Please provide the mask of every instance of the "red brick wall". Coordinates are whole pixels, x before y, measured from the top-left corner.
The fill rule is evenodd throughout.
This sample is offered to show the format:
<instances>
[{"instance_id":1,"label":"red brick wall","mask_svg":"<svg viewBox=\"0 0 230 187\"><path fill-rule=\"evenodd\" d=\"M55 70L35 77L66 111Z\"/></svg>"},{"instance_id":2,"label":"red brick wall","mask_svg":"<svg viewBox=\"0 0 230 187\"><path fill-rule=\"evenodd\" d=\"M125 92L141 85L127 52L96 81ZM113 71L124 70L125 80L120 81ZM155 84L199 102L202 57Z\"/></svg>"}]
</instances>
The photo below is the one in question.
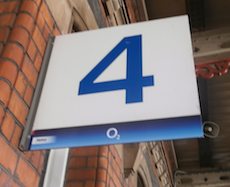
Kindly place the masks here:
<instances>
[{"instance_id":1,"label":"red brick wall","mask_svg":"<svg viewBox=\"0 0 230 187\"><path fill-rule=\"evenodd\" d=\"M59 32L49 11L45 2L41 0L16 0L4 1L0 0L0 186L4 187L7 186L17 186L34 187L39 186L45 167L44 165L47 152L43 151L23 152L18 149L19 142L23 131L25 127L26 118L29 110L36 83L49 34L55 35L59 33Z\"/></svg>"},{"instance_id":2,"label":"red brick wall","mask_svg":"<svg viewBox=\"0 0 230 187\"><path fill-rule=\"evenodd\" d=\"M109 187L121 187L126 186L123 173L124 173L123 168L123 163L119 154L115 146L88 147L72 149L70 151L66 174L65 187Z\"/></svg>"}]
</instances>

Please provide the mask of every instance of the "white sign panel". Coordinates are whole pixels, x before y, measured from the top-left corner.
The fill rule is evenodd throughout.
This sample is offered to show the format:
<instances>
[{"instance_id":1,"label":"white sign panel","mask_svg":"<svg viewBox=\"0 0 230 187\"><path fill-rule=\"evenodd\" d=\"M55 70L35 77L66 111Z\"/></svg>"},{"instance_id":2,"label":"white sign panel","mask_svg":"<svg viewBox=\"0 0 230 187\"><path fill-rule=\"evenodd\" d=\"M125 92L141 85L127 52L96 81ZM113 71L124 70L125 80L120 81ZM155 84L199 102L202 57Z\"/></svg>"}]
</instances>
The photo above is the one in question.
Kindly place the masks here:
<instances>
[{"instance_id":1,"label":"white sign panel","mask_svg":"<svg viewBox=\"0 0 230 187\"><path fill-rule=\"evenodd\" d=\"M200 118L200 110L192 50L188 20L187 15L135 24L65 35L56 37L49 64L42 92L33 127L33 135L31 143L31 149L43 149L48 148L82 146L157 140L193 137L199 137L203 135Z\"/></svg>"}]
</instances>

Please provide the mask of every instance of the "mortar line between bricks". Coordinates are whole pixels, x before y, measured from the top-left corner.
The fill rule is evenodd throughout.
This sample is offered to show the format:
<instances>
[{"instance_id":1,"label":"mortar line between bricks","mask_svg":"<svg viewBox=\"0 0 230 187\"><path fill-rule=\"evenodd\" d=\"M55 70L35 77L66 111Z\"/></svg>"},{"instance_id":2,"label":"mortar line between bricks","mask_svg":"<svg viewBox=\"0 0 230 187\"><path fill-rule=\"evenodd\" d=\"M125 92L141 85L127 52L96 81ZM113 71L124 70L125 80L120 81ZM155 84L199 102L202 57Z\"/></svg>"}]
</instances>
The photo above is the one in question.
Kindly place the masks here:
<instances>
[{"instance_id":1,"label":"mortar line between bricks","mask_svg":"<svg viewBox=\"0 0 230 187\"><path fill-rule=\"evenodd\" d=\"M11 96L12 98L13 90L12 88L15 83L16 82L16 78L15 81L12 86L12 87L10 85L11 90L10 88L9 98L6 104L5 103L6 108L5 112L10 111L8 107L10 102ZM6 113L5 113L2 121L4 121L6 116ZM14 115L11 116L16 117ZM19 121L18 118L17 121ZM16 77L17 77L17 76L16 75ZM11 113L12 115L12 112Z\"/></svg>"},{"instance_id":2,"label":"mortar line between bricks","mask_svg":"<svg viewBox=\"0 0 230 187\"><path fill-rule=\"evenodd\" d=\"M21 63L21 67L19 67L19 66L13 59L5 57L0 57L1 58L7 60L11 62L15 65L16 65L17 69L17 73L15 81L12 86L15 86L15 84L19 74L19 72L23 74L26 80L31 87L32 85L32 88L34 88L32 84L31 86L31 84L27 77L22 70L23 62ZM24 54L22 62L25 59L27 49L24 49L24 47L22 45L15 41L16 42L10 41L6 43L10 43L10 44L12 43L17 45L22 49ZM25 104L29 107L27 103L23 100L25 99L22 99ZM28 48L29 42L28 43L26 48ZM34 27L33 31L34 33L35 25ZM36 72L38 73L36 69L35 67ZM33 38L29 35L31 38L31 39ZM17 93L17 90L13 88L15 90L16 90Z\"/></svg>"},{"instance_id":3,"label":"mortar line between bricks","mask_svg":"<svg viewBox=\"0 0 230 187\"><path fill-rule=\"evenodd\" d=\"M0 59L4 59L9 61L13 63L17 66L17 69L20 69L21 68L18 63L14 61L14 59L7 57L2 56L4 57L2 57L1 55ZM7 41L5 45L9 44L13 44L18 46L22 51L23 54L25 54L24 48L16 42L11 42ZM24 57L23 55L22 60L20 63L22 64L23 59L24 61ZM2 53L3 55L4 49L3 47Z\"/></svg>"},{"instance_id":4,"label":"mortar line between bricks","mask_svg":"<svg viewBox=\"0 0 230 187\"><path fill-rule=\"evenodd\" d=\"M31 61L33 65L34 64L37 56L37 54L41 56L41 55L36 45L35 46L35 42L31 36L30 42L29 43L32 41L36 49L36 51L33 58L35 59L31 59L30 55L28 53L28 49L26 52L28 56L28 57ZM35 68L38 73L39 73L37 69Z\"/></svg>"},{"instance_id":5,"label":"mortar line between bricks","mask_svg":"<svg viewBox=\"0 0 230 187\"><path fill-rule=\"evenodd\" d=\"M18 76L17 74L17 77L13 86L10 81L4 77L0 77L0 81L1 80L7 83L10 88L11 89L9 98L11 98L11 92L15 91L15 92L17 95L23 102L28 108L29 110L30 106L29 103L28 105L24 98L26 90L25 89L24 93L22 97L16 88L15 85L17 81ZM26 88L31 87L34 89L34 88L30 83L25 74L20 70L19 69L18 74L19 74L20 71L21 75L22 73L27 82ZM7 103L6 108L8 108L9 103ZM4 102L3 105L5 105Z\"/></svg>"},{"instance_id":6,"label":"mortar line between bricks","mask_svg":"<svg viewBox=\"0 0 230 187\"><path fill-rule=\"evenodd\" d=\"M22 13L29 15L33 20L33 29L31 31L31 35L29 32L29 41L33 38L32 37L36 27L38 15L41 7L41 5L39 6L38 7L36 3L37 11L36 15L34 18L30 13L26 11L19 11L18 14L24 14ZM25 57L25 55L26 55L29 43L28 41L28 43L26 49L24 49L24 47L23 46L21 47L25 50L24 51L23 50L24 54L23 61ZM20 6L21 8L22 4L25 0L22 0ZM37 47L36 43L33 41L36 46ZM20 8L18 9L20 10ZM14 25L15 27L15 24Z\"/></svg>"},{"instance_id":7,"label":"mortar line between bricks","mask_svg":"<svg viewBox=\"0 0 230 187\"><path fill-rule=\"evenodd\" d=\"M28 0L22 0L22 3L20 7L19 12L24 12L22 13L27 12L29 14L31 13L27 11L29 10L28 9L24 9L23 11L22 6L23 4L24 6L24 2L32 2L32 4L29 4L27 7L29 6L31 9L31 6L35 5L38 12L39 5L36 5L38 4L34 2L36 1ZM35 16L36 18L37 14L37 12ZM31 16L33 17L32 13Z\"/></svg>"},{"instance_id":8,"label":"mortar line between bricks","mask_svg":"<svg viewBox=\"0 0 230 187\"><path fill-rule=\"evenodd\" d=\"M69 166L68 169L85 169L86 168L86 166ZM95 167L92 166L91 167L87 167L87 169L95 169ZM98 169L101 169L101 170L106 170L106 168L103 168L103 167L98 167ZM97 167L96 167L97 168ZM97 170L97 169L96 169Z\"/></svg>"},{"instance_id":9,"label":"mortar line between bricks","mask_svg":"<svg viewBox=\"0 0 230 187\"><path fill-rule=\"evenodd\" d=\"M30 33L26 27L22 25L16 25L12 28L20 28L26 31L29 37L31 38L31 34ZM11 41L10 39L9 43ZM23 48L24 48L24 47L23 46Z\"/></svg>"},{"instance_id":10,"label":"mortar line between bricks","mask_svg":"<svg viewBox=\"0 0 230 187\"><path fill-rule=\"evenodd\" d=\"M41 56L41 57L43 61L43 56L39 50L36 43L32 37L31 38L31 39L33 42L36 49L36 54L34 56L34 60L31 59L29 55L28 56L33 63L33 65L36 58L37 54ZM26 51L26 53L27 53L27 52ZM36 68L35 67L35 69L36 69Z\"/></svg>"},{"instance_id":11,"label":"mortar line between bricks","mask_svg":"<svg viewBox=\"0 0 230 187\"><path fill-rule=\"evenodd\" d=\"M63 183L64 187L67 183L66 176L67 176L67 172L69 168L69 164L71 156L70 155L70 149L69 151L67 161L65 169L65 171L64 184ZM46 166L46 168L47 168L47 167Z\"/></svg>"},{"instance_id":12,"label":"mortar line between bricks","mask_svg":"<svg viewBox=\"0 0 230 187\"><path fill-rule=\"evenodd\" d=\"M12 14L13 15L14 14L16 16L18 12L19 11L14 11L10 12L0 12L0 17L3 16Z\"/></svg>"},{"instance_id":13,"label":"mortar line between bricks","mask_svg":"<svg viewBox=\"0 0 230 187\"><path fill-rule=\"evenodd\" d=\"M15 125L13 126L15 126L10 139L9 141L12 142L14 133L15 133L16 129L16 127L19 127L21 129L19 125L15 122ZM11 117L13 118L12 114Z\"/></svg>"},{"instance_id":14,"label":"mortar line between bricks","mask_svg":"<svg viewBox=\"0 0 230 187\"><path fill-rule=\"evenodd\" d=\"M14 179L12 180L21 186L19 187L24 187L24 185L20 182L16 176L16 175L13 174L13 175L7 170L9 169L7 169L3 166L2 166L0 162L0 170L1 170L6 174L9 176L10 176L11 179Z\"/></svg>"},{"instance_id":15,"label":"mortar line between bricks","mask_svg":"<svg viewBox=\"0 0 230 187\"><path fill-rule=\"evenodd\" d=\"M101 183L106 184L106 182L102 180L98 179L96 182L96 183L95 187L98 187L97 183Z\"/></svg>"},{"instance_id":16,"label":"mortar line between bricks","mask_svg":"<svg viewBox=\"0 0 230 187\"><path fill-rule=\"evenodd\" d=\"M15 86L17 78L18 78L19 74L20 71L24 76L26 79L28 84L29 83L30 85L30 81L28 79L22 71L23 61L21 64L21 67L17 66L19 67L17 73L16 78L13 84L13 86ZM22 124L21 123L16 117L16 116L13 115L13 116L17 122L17 123L23 127L22 129L24 130L25 126ZM24 61L27 49L24 49L24 47L20 45L19 45L23 50L23 55L24 53L23 60ZM33 34L35 29L35 24L36 24L34 21L34 25L33 27L31 36ZM23 98L22 99L22 100L28 108L29 111L30 106L29 108L26 102L25 102ZM21 98L19 94L17 92L16 88L14 88L14 92L16 89L16 92L15 93ZM10 94L10 97L8 98L11 98L13 93L13 89ZM19 5L19 7L21 7L23 2L22 0ZM36 18L38 17L39 7L37 7L38 9L37 13ZM9 105L10 99L9 100L7 104L7 106ZM16 20L15 18L14 25L15 27ZM27 48L28 48L29 43L28 41ZM10 112L12 113L9 108L7 107ZM17 64L17 63L12 60L13 62ZM22 10L20 13L23 12ZM33 17L32 14L31 17ZM28 14L30 15L29 12ZM17 42L16 44L18 44ZM20 11L20 8L19 9Z\"/></svg>"},{"instance_id":17,"label":"mortar line between bricks","mask_svg":"<svg viewBox=\"0 0 230 187\"><path fill-rule=\"evenodd\" d=\"M6 57L0 57L0 61L2 58L2 60L7 61L15 65L18 71L20 68L20 67L13 59Z\"/></svg>"},{"instance_id":18,"label":"mortar line between bricks","mask_svg":"<svg viewBox=\"0 0 230 187\"><path fill-rule=\"evenodd\" d=\"M8 14L17 14L18 12L18 10L14 10L14 11L9 12L11 11L5 11L0 13L0 16Z\"/></svg>"},{"instance_id":19,"label":"mortar line between bricks","mask_svg":"<svg viewBox=\"0 0 230 187\"><path fill-rule=\"evenodd\" d=\"M15 123L13 129L12 133L9 139L9 142L11 142L13 137L13 135L15 131L17 125L15 125L17 123ZM13 119L14 119L12 114L10 113L8 113L9 116ZM7 114L7 111L4 116L3 123ZM3 133L2 135L4 136L8 139Z\"/></svg>"},{"instance_id":20,"label":"mortar line between bricks","mask_svg":"<svg viewBox=\"0 0 230 187\"><path fill-rule=\"evenodd\" d=\"M13 26L5 25L0 25L0 29L2 29L6 28L11 29L12 27ZM9 33L10 33L10 32L9 31Z\"/></svg>"},{"instance_id":21,"label":"mortar line between bricks","mask_svg":"<svg viewBox=\"0 0 230 187\"><path fill-rule=\"evenodd\" d=\"M119 163L117 163L116 159L115 159L116 158L115 155L112 156L113 158L112 159L113 159L113 162L115 162L116 165L117 165L120 171L119 171L119 173L122 172L122 168L120 168ZM121 177L118 176L117 172L114 172L121 185L122 184ZM115 168L113 167L113 165L110 166L112 167L113 171L115 171ZM114 147L115 150L117 154L117 149ZM114 145L113 145L114 146Z\"/></svg>"},{"instance_id":22,"label":"mortar line between bricks","mask_svg":"<svg viewBox=\"0 0 230 187\"><path fill-rule=\"evenodd\" d=\"M7 138L1 133L0 132L0 136L5 142L12 150L17 156L17 161L15 167L15 171L14 169L13 174L15 174L17 166L19 160L19 156L20 154L16 148L15 150L15 147L11 145L11 144ZM6 170L8 170L7 167ZM0 164L1 166L1 162Z\"/></svg>"},{"instance_id":23,"label":"mortar line between bricks","mask_svg":"<svg viewBox=\"0 0 230 187\"><path fill-rule=\"evenodd\" d=\"M10 0L6 1L6 0L5 1L6 2L18 2L18 0ZM20 3L21 2L19 2L15 9L17 11L19 9ZM5 0L3 0L1 1L5 2L3 1ZM19 0L20 1L22 0Z\"/></svg>"},{"instance_id":24,"label":"mortar line between bricks","mask_svg":"<svg viewBox=\"0 0 230 187\"><path fill-rule=\"evenodd\" d=\"M23 97L21 96L20 95L14 86L12 91L15 91L16 95L22 100L23 104L24 104L29 108L31 107L25 102Z\"/></svg>"},{"instance_id":25,"label":"mortar line between bricks","mask_svg":"<svg viewBox=\"0 0 230 187\"><path fill-rule=\"evenodd\" d=\"M6 28L6 27L10 29L10 32L13 27L13 25L0 25L0 28Z\"/></svg>"},{"instance_id":26,"label":"mortar line between bricks","mask_svg":"<svg viewBox=\"0 0 230 187\"><path fill-rule=\"evenodd\" d=\"M25 11L21 10L23 11L18 11L17 15L20 16L20 14L25 14L29 16L33 19L33 22L36 22L36 20L32 14L26 11Z\"/></svg>"},{"instance_id":27,"label":"mortar line between bricks","mask_svg":"<svg viewBox=\"0 0 230 187\"><path fill-rule=\"evenodd\" d=\"M31 38L33 41L37 50L37 54L38 52L43 59L44 54L42 55L36 42L34 41L33 36L34 32L36 28L37 27L39 31L40 32L42 37L44 40L46 44L45 49L47 45L47 42L44 37L40 28L38 25L37 19L38 21L38 16L41 10L42 3L40 3L40 6L39 4L38 9L36 17L34 24L34 26L33 30L31 34ZM45 20L44 16L43 19ZM46 20L45 23L46 25Z\"/></svg>"},{"instance_id":28,"label":"mortar line between bricks","mask_svg":"<svg viewBox=\"0 0 230 187\"><path fill-rule=\"evenodd\" d=\"M109 146L106 147L108 147L107 158L108 164L107 162L107 166L106 170L107 168L106 177L106 185L108 181L108 177L109 173L108 175L109 163Z\"/></svg>"},{"instance_id":29,"label":"mortar line between bricks","mask_svg":"<svg viewBox=\"0 0 230 187\"><path fill-rule=\"evenodd\" d=\"M109 149L111 150L112 162L115 162L116 166L117 164L119 169L120 169L119 173L121 171L122 173L122 168L119 167L119 163L118 165L117 162L115 158L116 158L115 155L112 154L112 149ZM118 176L117 172L114 172L118 180L121 185L122 183L123 182L119 179L122 178ZM109 167L111 167L113 171L115 171L115 169L111 163L111 166ZM115 150L117 154L117 149L114 147L113 149L115 149L114 152ZM114 178L110 179L115 183L113 179ZM113 144L112 146L114 146Z\"/></svg>"},{"instance_id":30,"label":"mortar line between bricks","mask_svg":"<svg viewBox=\"0 0 230 187\"><path fill-rule=\"evenodd\" d=\"M4 111L5 113L6 111L6 107L4 103L0 100L0 104L2 107Z\"/></svg>"},{"instance_id":31,"label":"mortar line between bricks","mask_svg":"<svg viewBox=\"0 0 230 187\"><path fill-rule=\"evenodd\" d=\"M48 164L49 157L50 153L50 150L46 150L46 151L43 155L43 152L39 152L42 154L40 155L44 157L44 165L41 171L39 185L39 187L42 187L44 183L45 176ZM40 158L41 160L41 157Z\"/></svg>"},{"instance_id":32,"label":"mortar line between bricks","mask_svg":"<svg viewBox=\"0 0 230 187\"><path fill-rule=\"evenodd\" d=\"M66 181L66 183L77 182L84 183L84 184L88 182L89 181L90 182L94 182L95 180L88 179L88 180L82 180L70 179L72 180L68 179L70 180ZM94 187L96 187L95 184Z\"/></svg>"},{"instance_id":33,"label":"mortar line between bricks","mask_svg":"<svg viewBox=\"0 0 230 187\"><path fill-rule=\"evenodd\" d=\"M98 147L97 151L97 155L96 168L96 176L94 182L94 186L96 187L96 183L99 177L98 174L99 176L99 171L98 173L99 169L98 170L99 162L99 157L98 157L100 153L100 147Z\"/></svg>"},{"instance_id":34,"label":"mortar line between bricks","mask_svg":"<svg viewBox=\"0 0 230 187\"><path fill-rule=\"evenodd\" d=\"M8 112L13 116L13 120L14 119L16 124L18 124L20 128L24 129L25 128L23 124L16 118L11 110L10 111L8 107L7 107L5 112Z\"/></svg>"},{"instance_id":35,"label":"mortar line between bricks","mask_svg":"<svg viewBox=\"0 0 230 187\"><path fill-rule=\"evenodd\" d=\"M24 98L26 91L26 89L25 90L22 97L15 87L14 85L13 90L14 91L15 91L17 95L21 98L24 103L28 108L29 110L30 106L29 103L28 105ZM30 85L31 84L27 83L26 88L29 87ZM26 77L25 76L25 78L26 78Z\"/></svg>"},{"instance_id":36,"label":"mortar line between bricks","mask_svg":"<svg viewBox=\"0 0 230 187\"><path fill-rule=\"evenodd\" d=\"M5 82L7 84L9 84L7 85L11 88L9 89L13 89L13 86L10 81L6 78L2 76L0 76L0 80Z\"/></svg>"},{"instance_id":37,"label":"mortar line between bricks","mask_svg":"<svg viewBox=\"0 0 230 187\"><path fill-rule=\"evenodd\" d=\"M37 15L35 16L34 16L29 12L22 10L21 9L18 13L18 15L21 14L26 14L32 18L35 23L37 19ZM38 11L39 13L39 10ZM37 14L38 14L38 13L37 12Z\"/></svg>"},{"instance_id":38,"label":"mortar line between bricks","mask_svg":"<svg viewBox=\"0 0 230 187\"><path fill-rule=\"evenodd\" d=\"M46 6L52 19L55 20L55 18L54 17L50 10L48 5L46 1L43 1L43 2ZM57 21L54 21L55 28L56 26L60 32L60 29L57 23L55 22ZM42 4L42 3L41 2L41 4ZM88 30L89 30L89 29L88 28ZM51 30L51 32L52 32L52 31Z\"/></svg>"},{"instance_id":39,"label":"mortar line between bricks","mask_svg":"<svg viewBox=\"0 0 230 187\"><path fill-rule=\"evenodd\" d=\"M36 1L32 0L30 1L33 1L36 5L38 8L40 6ZM43 1L40 1L40 5L41 3Z\"/></svg>"},{"instance_id":40,"label":"mortar line between bricks","mask_svg":"<svg viewBox=\"0 0 230 187\"><path fill-rule=\"evenodd\" d=\"M41 176L38 170L30 161L26 159L24 153L16 149L14 145L14 147L9 144L8 139L7 142L9 145L14 151L18 156L17 159L17 165L20 159L22 159L39 175L37 176ZM19 72L23 73L24 76L25 74L21 71L22 64L20 68L17 63L11 59L6 59L17 65L17 74L16 78L14 82L11 86L12 89L10 93L9 98L12 98L12 95L15 90L15 94L21 98L24 103L28 106L27 104L14 87L15 85L15 83L19 74ZM9 105L10 99L9 100L7 103L7 105L3 105L4 109L5 112L9 112L12 116L15 121L16 125L18 125L18 127L24 129L24 125L19 121L9 109L7 106ZM30 15L33 19L34 20L33 24L33 28L31 31L32 34L30 35L29 33L29 42L32 38L32 36L34 32L36 25L37 24L35 20L37 20L38 14L40 10L41 6L41 4L40 4L37 11L36 16L32 17L34 16ZM15 24L17 17L16 17L12 25L12 26L7 27L10 29L8 37L6 41L7 42L8 40L8 43L15 43L20 45L20 43L16 42L9 42L9 38L11 31L12 33L12 28L17 27ZM26 51L28 47L28 43L27 46L25 49L23 48L25 47L21 46L24 50L23 50L23 54L24 54L23 58L24 60L27 51ZM13 180L18 179L16 176L16 168L18 167L16 164L16 167L14 171L15 175L14 174ZM19 10L19 7L21 7L24 1L20 1L20 3L18 6L17 10ZM17 14L24 13L29 14L28 12L24 11L18 11ZM17 181L17 185L18 184L22 187L24 187L24 185L19 181ZM26 76L25 77L28 83L28 85L32 86L32 88L34 88L30 83ZM6 142L6 139L3 135L3 137L5 140ZM34 41L35 45L37 44ZM42 156L45 154L41 154ZM4 50L4 45L3 48ZM37 3L36 4L37 6ZM43 38L43 35L42 36ZM5 115L4 116L5 118Z\"/></svg>"},{"instance_id":41,"label":"mortar line between bricks","mask_svg":"<svg viewBox=\"0 0 230 187\"><path fill-rule=\"evenodd\" d=\"M20 159L21 159L29 165L29 167L31 167L36 173L37 174L39 175L37 176L41 176L42 174L43 173L40 174L38 168L35 167L30 160L30 159L27 160L25 156L24 152L23 152L18 149L15 150L15 151L18 156L18 158L17 165ZM15 169L15 177L16 175L16 167ZM10 145L14 150L15 148ZM41 155L43 156L42 153Z\"/></svg>"},{"instance_id":42,"label":"mortar line between bricks","mask_svg":"<svg viewBox=\"0 0 230 187\"><path fill-rule=\"evenodd\" d=\"M24 130L25 126L25 125L22 124L17 118L14 114L9 108L9 106L8 108L11 99L10 99L12 96L12 95L14 91L16 95L17 93L17 95L21 100L23 103L24 104L25 104L29 111L30 106L29 108L28 104L24 101L24 97L23 99L18 92L15 87L16 79L15 82L12 87L11 90L10 94L9 95L9 99L7 103L6 106L6 111L9 111L12 115L17 123L21 125L23 128ZM17 78L20 70L17 72L17 76L16 76Z\"/></svg>"},{"instance_id":43,"label":"mortar line between bricks","mask_svg":"<svg viewBox=\"0 0 230 187\"><path fill-rule=\"evenodd\" d=\"M10 40L7 40L6 44L14 44L17 45L22 51L24 55L26 51L26 49L24 49L24 48L19 42L15 41L13 41L9 39ZM14 28L15 28L15 27L14 26ZM10 32L10 34L11 34L11 33Z\"/></svg>"},{"instance_id":44,"label":"mortar line between bricks","mask_svg":"<svg viewBox=\"0 0 230 187\"><path fill-rule=\"evenodd\" d=\"M0 57L2 57L3 51L6 44L10 35L12 28L12 26L0 26L0 29L5 28L9 29L8 34L5 40L6 41L1 42L3 43L2 50L0 52Z\"/></svg>"},{"instance_id":45,"label":"mortar line between bricks","mask_svg":"<svg viewBox=\"0 0 230 187\"><path fill-rule=\"evenodd\" d=\"M39 6L36 1L32 0L22 0L25 1L29 1L33 2L36 6L37 8Z\"/></svg>"},{"instance_id":46,"label":"mortar line between bricks","mask_svg":"<svg viewBox=\"0 0 230 187\"><path fill-rule=\"evenodd\" d=\"M0 124L0 131L2 127L2 125L6 117L6 109L7 111L5 104L1 101L0 100L0 105L3 106L4 114L2 118L2 120ZM2 134L1 130L0 133L1 134Z\"/></svg>"},{"instance_id":47,"label":"mortar line between bricks","mask_svg":"<svg viewBox=\"0 0 230 187\"><path fill-rule=\"evenodd\" d=\"M110 156L111 158L112 154L110 154L111 149L109 145L108 148L108 154L107 152L108 159L107 172L107 179L106 183L111 183L109 182L113 179L110 177L109 168L110 166L111 168L110 160Z\"/></svg>"},{"instance_id":48,"label":"mortar line between bricks","mask_svg":"<svg viewBox=\"0 0 230 187\"><path fill-rule=\"evenodd\" d=\"M25 156L24 152L21 152L20 150L19 154L20 156L19 157L19 161L21 159L29 165L36 173L36 175L37 173L40 178L41 175L39 171L38 168L35 167L30 160L31 159L27 160L25 157Z\"/></svg>"},{"instance_id":49,"label":"mortar line between bricks","mask_svg":"<svg viewBox=\"0 0 230 187\"><path fill-rule=\"evenodd\" d=\"M15 86L19 73L23 74L23 75L26 80L28 85L27 84L27 88L29 86L33 88L34 88L33 86L28 79L24 73L21 69L18 69L17 74L17 75L13 84L11 84L11 82L7 79L4 77L0 76L0 80L1 80L7 83L9 86L11 90L12 91L10 92L15 91L18 97L20 97L23 102L28 108L30 107L24 100L23 96L20 95L20 94L15 87ZM8 107L8 103L9 104L8 102L6 106ZM10 94L9 99L11 96Z\"/></svg>"},{"instance_id":50,"label":"mortar line between bricks","mask_svg":"<svg viewBox=\"0 0 230 187\"><path fill-rule=\"evenodd\" d=\"M107 161L108 162L106 167L105 167L101 165L97 167L97 172L98 170L97 174L98 172L99 174L99 170L104 170L106 172L106 176L105 181L99 179L99 178L98 176L96 182L98 182L106 184L107 183L108 171L108 166L109 164L108 160L108 156L105 156L100 154L100 153L105 146L102 147L100 147L99 156L98 155L98 160L99 162L100 158L105 158ZM108 151L107 155L108 155L109 151Z\"/></svg>"},{"instance_id":51,"label":"mortar line between bricks","mask_svg":"<svg viewBox=\"0 0 230 187\"><path fill-rule=\"evenodd\" d=\"M107 157L103 155L99 156L95 155L88 155L90 156L87 155L87 158L92 158L96 157L103 158L107 158ZM72 156L71 154L71 158L85 158L86 156L80 156L76 155L78 156Z\"/></svg>"},{"instance_id":52,"label":"mortar line between bricks","mask_svg":"<svg viewBox=\"0 0 230 187\"><path fill-rule=\"evenodd\" d=\"M19 68L18 72L22 73L23 75L24 77L25 75L25 78L29 85L30 86L35 89L36 85L35 84L35 88L32 84L31 82L30 84L30 82L26 75L22 70L22 68ZM34 66L34 71L35 69L36 73L38 73L39 76L39 72L37 71L35 67ZM34 64L30 62L32 65ZM28 57L29 59L29 56ZM30 60L31 60L31 59L30 58ZM23 65L23 64L22 63L22 65Z\"/></svg>"},{"instance_id":53,"label":"mortar line between bricks","mask_svg":"<svg viewBox=\"0 0 230 187\"><path fill-rule=\"evenodd\" d=\"M9 38L9 37L13 27L14 27L16 22L17 16L19 12L20 8L22 4L22 1L20 0L19 4L18 5L16 10L15 17L14 21L10 30L10 32L7 38L7 42Z\"/></svg>"},{"instance_id":54,"label":"mortar line between bricks","mask_svg":"<svg viewBox=\"0 0 230 187\"><path fill-rule=\"evenodd\" d=\"M28 43L27 46L24 48L24 46L19 42L17 40L10 40L10 39L6 42L10 44L15 44L18 45L20 48L22 48L23 51L23 54L25 54L27 50L28 47ZM26 56L24 55L23 58L24 59L24 56ZM15 28L15 27L14 27ZM29 43L29 42L28 42ZM26 48L26 49L25 49Z\"/></svg>"},{"instance_id":55,"label":"mortar line between bricks","mask_svg":"<svg viewBox=\"0 0 230 187\"><path fill-rule=\"evenodd\" d=\"M17 179L20 181L18 177L16 172L17 170L18 165L20 158L21 154L20 154L19 150L15 150L16 154L18 155L16 164L14 172L14 175L16 178ZM10 146L11 146L11 145L10 144ZM13 148L14 148L14 147L13 146Z\"/></svg>"},{"instance_id":56,"label":"mortar line between bricks","mask_svg":"<svg viewBox=\"0 0 230 187\"><path fill-rule=\"evenodd\" d=\"M39 49L38 44L33 40L35 45L37 49L37 51L43 58L44 54L41 53ZM42 34L42 32L41 32L39 27L37 26L38 29L41 34L41 35L44 40L47 46L47 42ZM36 27L36 26L35 25L35 27ZM33 32L34 32L34 31L33 30ZM33 35L33 34L32 33L32 35ZM46 49L46 46L45 47Z\"/></svg>"}]
</instances>

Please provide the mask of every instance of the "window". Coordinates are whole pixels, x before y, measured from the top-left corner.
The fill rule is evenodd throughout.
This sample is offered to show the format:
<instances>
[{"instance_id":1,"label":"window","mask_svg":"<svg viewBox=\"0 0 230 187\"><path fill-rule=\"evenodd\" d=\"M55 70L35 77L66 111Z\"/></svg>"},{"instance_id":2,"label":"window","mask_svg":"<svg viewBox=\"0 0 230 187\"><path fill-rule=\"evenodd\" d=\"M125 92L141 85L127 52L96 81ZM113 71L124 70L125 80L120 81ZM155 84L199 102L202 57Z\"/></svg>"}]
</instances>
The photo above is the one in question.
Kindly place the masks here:
<instances>
[{"instance_id":1,"label":"window","mask_svg":"<svg viewBox=\"0 0 230 187\"><path fill-rule=\"evenodd\" d=\"M137 175L137 187L146 187L146 186L142 177L139 172Z\"/></svg>"}]
</instances>

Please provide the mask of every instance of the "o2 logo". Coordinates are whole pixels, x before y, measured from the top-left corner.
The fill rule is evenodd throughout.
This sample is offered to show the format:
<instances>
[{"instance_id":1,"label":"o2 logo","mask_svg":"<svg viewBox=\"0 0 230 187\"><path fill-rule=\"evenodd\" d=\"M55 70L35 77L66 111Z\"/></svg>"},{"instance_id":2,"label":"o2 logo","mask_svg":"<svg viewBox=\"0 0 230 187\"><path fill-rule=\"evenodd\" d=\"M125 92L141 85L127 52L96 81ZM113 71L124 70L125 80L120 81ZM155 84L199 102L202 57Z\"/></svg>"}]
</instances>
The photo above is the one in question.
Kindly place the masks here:
<instances>
[{"instance_id":1,"label":"o2 logo","mask_svg":"<svg viewBox=\"0 0 230 187\"><path fill-rule=\"evenodd\" d=\"M110 139L115 139L119 140L120 138L120 136L117 129L115 128L109 128L106 133L107 137Z\"/></svg>"},{"instance_id":2,"label":"o2 logo","mask_svg":"<svg viewBox=\"0 0 230 187\"><path fill-rule=\"evenodd\" d=\"M142 76L142 39L141 35L136 35L134 36L126 37L121 40L99 63L81 80L79 88L78 95L90 94L124 89L126 92L126 104L139 102L143 102L143 87L152 86L154 85L154 76ZM127 62L126 79L117 80L101 82L94 82L112 63L126 48L127 50Z\"/></svg>"}]
</instances>

